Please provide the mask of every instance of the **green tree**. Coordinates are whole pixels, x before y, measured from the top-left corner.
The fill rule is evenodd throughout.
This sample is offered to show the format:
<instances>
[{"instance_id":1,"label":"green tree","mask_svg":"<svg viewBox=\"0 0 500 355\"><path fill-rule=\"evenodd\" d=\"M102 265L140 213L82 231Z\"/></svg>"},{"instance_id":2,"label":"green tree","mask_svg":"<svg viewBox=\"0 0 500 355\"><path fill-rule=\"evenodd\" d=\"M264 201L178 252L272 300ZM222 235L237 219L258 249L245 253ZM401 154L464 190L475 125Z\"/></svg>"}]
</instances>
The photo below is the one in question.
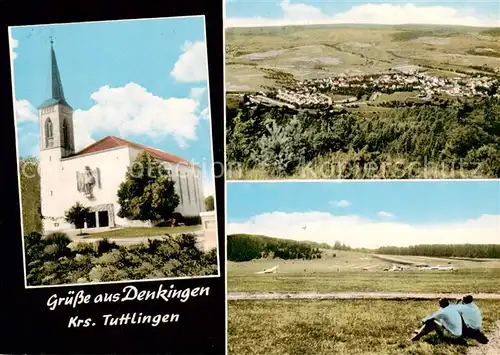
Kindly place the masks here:
<instances>
[{"instance_id":1,"label":"green tree","mask_svg":"<svg viewBox=\"0 0 500 355\"><path fill-rule=\"evenodd\" d=\"M205 207L207 211L213 211L215 210L214 205L214 197L212 196L207 196L205 200Z\"/></svg>"},{"instance_id":2,"label":"green tree","mask_svg":"<svg viewBox=\"0 0 500 355\"><path fill-rule=\"evenodd\" d=\"M64 217L65 221L69 223L74 225L76 229L78 225L82 226L86 220L88 213L90 213L90 208L88 207L83 206L80 202L77 202L77 203L67 210ZM80 234L84 234L82 232L82 228L80 226Z\"/></svg>"},{"instance_id":3,"label":"green tree","mask_svg":"<svg viewBox=\"0 0 500 355\"><path fill-rule=\"evenodd\" d=\"M23 225L23 229L26 235L34 232L43 233L43 228L41 210L40 187L40 177L38 172L39 164L38 160L32 156L27 158L21 158L19 162L21 195Z\"/></svg>"},{"instance_id":4,"label":"green tree","mask_svg":"<svg viewBox=\"0 0 500 355\"><path fill-rule=\"evenodd\" d=\"M121 183L117 193L120 209L118 213L118 217L134 220L157 222L170 219L179 204L180 198L175 192L175 182L170 179L165 168L155 159L145 152L139 154L131 168L127 173L125 181Z\"/></svg>"}]
</instances>

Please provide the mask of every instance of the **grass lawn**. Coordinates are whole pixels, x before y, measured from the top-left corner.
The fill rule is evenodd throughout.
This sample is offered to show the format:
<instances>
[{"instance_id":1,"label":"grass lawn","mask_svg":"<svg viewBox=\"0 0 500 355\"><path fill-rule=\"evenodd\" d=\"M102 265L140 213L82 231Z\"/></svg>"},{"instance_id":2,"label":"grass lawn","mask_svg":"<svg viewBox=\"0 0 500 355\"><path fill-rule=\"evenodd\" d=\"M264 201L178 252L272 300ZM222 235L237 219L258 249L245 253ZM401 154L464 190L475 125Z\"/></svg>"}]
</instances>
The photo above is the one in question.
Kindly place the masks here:
<instances>
[{"instance_id":1,"label":"grass lawn","mask_svg":"<svg viewBox=\"0 0 500 355\"><path fill-rule=\"evenodd\" d=\"M96 233L85 236L84 239L111 238L127 238L144 237L148 237L159 236L167 234L173 234L193 232L202 230L202 225L196 225L194 226L164 227L135 227L112 230L101 232Z\"/></svg>"},{"instance_id":2,"label":"grass lawn","mask_svg":"<svg viewBox=\"0 0 500 355\"><path fill-rule=\"evenodd\" d=\"M376 100L372 101L375 103L387 102L392 101L404 101L411 98L415 98L418 94L415 92L396 92L392 94L388 94L382 93L378 96Z\"/></svg>"},{"instance_id":3,"label":"grass lawn","mask_svg":"<svg viewBox=\"0 0 500 355\"><path fill-rule=\"evenodd\" d=\"M228 292L298 292L302 291L329 292L398 292L459 293L478 292L476 293L500 292L500 269L473 269L450 271L423 271L389 272L347 271L346 272L314 273L265 274L261 275L232 275L229 268L228 277Z\"/></svg>"},{"instance_id":4,"label":"grass lawn","mask_svg":"<svg viewBox=\"0 0 500 355\"><path fill-rule=\"evenodd\" d=\"M319 157L309 165L297 168L297 172L292 175L282 176L278 176L270 174L262 169L227 169L227 180L296 180L343 179L347 180L356 179L403 179L410 178L403 171L398 164L405 162L404 159L385 162L383 165L371 167L368 164L365 171L358 166L348 171L354 173L354 177L348 177L340 172L342 167L348 167L344 152L335 152L323 157ZM441 163L437 164L433 167L431 162L428 167L421 168L421 165L416 165L411 172L415 174L410 177L414 179L489 179L492 178L475 170L452 169L444 165L441 169ZM374 111L379 108L366 106L366 111ZM229 165L237 166L238 162L228 162Z\"/></svg>"},{"instance_id":5,"label":"grass lawn","mask_svg":"<svg viewBox=\"0 0 500 355\"><path fill-rule=\"evenodd\" d=\"M339 292L430 292L462 293L475 292L500 292L500 260L486 261L479 259L464 260L411 256L387 256L358 252L325 250L322 259L306 260L286 260L268 258L244 262L228 262L228 291L233 292ZM407 263L423 263L431 265L454 265L457 270L449 271L429 270L423 271L411 266L411 270L400 272L393 272L383 271L384 268L390 268L395 260ZM259 272L279 265L278 274L255 274ZM366 267L371 271L362 270Z\"/></svg>"},{"instance_id":6,"label":"grass lawn","mask_svg":"<svg viewBox=\"0 0 500 355\"><path fill-rule=\"evenodd\" d=\"M230 355L270 354L277 355L320 355L324 354L375 355L445 355L466 354L467 347L440 343L432 334L416 343L410 341L413 332L420 324L420 320L429 313L436 311L438 306L436 301L414 301L410 302L374 300L354 300L350 301L336 300L311 301L297 300L271 300L269 301L229 301L228 326L228 346ZM478 301L478 306L482 309L485 332L489 331L494 322L500 319L500 301ZM479 345L470 340L470 347Z\"/></svg>"}]
</instances>

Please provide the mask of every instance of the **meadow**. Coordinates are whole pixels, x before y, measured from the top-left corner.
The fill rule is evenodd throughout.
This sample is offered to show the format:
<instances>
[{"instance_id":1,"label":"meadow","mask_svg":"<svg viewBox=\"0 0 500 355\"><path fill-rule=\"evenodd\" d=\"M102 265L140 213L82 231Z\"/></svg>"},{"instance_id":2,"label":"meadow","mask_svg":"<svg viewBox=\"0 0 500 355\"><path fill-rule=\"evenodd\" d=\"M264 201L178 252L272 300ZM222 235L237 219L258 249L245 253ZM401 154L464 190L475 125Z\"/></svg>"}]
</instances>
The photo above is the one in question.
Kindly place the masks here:
<instances>
[{"instance_id":1,"label":"meadow","mask_svg":"<svg viewBox=\"0 0 500 355\"><path fill-rule=\"evenodd\" d=\"M470 349L479 345L469 340L470 347L445 344L439 341L436 336L430 335L417 343L411 342L412 332L419 327L421 318L438 309L437 301L412 301L358 300L276 300L253 301L229 301L228 342L230 355L270 354L277 355L309 355L338 354L361 355L448 355L467 354ZM500 317L500 302L480 300L476 302L482 311L485 332L491 331L495 323Z\"/></svg>"},{"instance_id":2,"label":"meadow","mask_svg":"<svg viewBox=\"0 0 500 355\"><path fill-rule=\"evenodd\" d=\"M256 259L244 262L228 262L228 292L375 292L420 292L435 293L500 292L500 260L490 260L486 261L479 259L464 260L453 258L438 258L414 256L384 256L352 251L324 250L322 259L304 260ZM454 266L456 270L420 270L415 266L419 264ZM393 264L406 264L411 268L403 271L383 271L391 268ZM279 266L276 274L255 274L260 271Z\"/></svg>"},{"instance_id":3,"label":"meadow","mask_svg":"<svg viewBox=\"0 0 500 355\"><path fill-rule=\"evenodd\" d=\"M417 342L410 341L413 331L419 327L421 319L438 308L437 300L445 294L452 298L459 298L471 293L477 296L477 303L482 310L484 331L491 334L490 354L497 354L499 350L496 344L500 327L500 300L488 299L500 293L500 262L498 245L419 245L401 248L385 247L374 250L352 248L339 242L331 246L305 241L300 242L257 235L236 234L228 236L228 286L229 298L228 329L229 355L259 354L294 355L350 354L359 355L435 355L482 354L484 348L469 340L469 346L446 344L432 334ZM302 258L276 258L273 250L279 250L281 255L290 255L292 250L303 250ZM421 270L425 265L447 267L440 270ZM331 293L341 293L342 299L331 299ZM375 292L388 292L390 297L380 296ZM265 270L275 270L275 273L261 273ZM372 299L356 299L361 295ZM315 251L314 257L308 251Z\"/></svg>"}]
</instances>

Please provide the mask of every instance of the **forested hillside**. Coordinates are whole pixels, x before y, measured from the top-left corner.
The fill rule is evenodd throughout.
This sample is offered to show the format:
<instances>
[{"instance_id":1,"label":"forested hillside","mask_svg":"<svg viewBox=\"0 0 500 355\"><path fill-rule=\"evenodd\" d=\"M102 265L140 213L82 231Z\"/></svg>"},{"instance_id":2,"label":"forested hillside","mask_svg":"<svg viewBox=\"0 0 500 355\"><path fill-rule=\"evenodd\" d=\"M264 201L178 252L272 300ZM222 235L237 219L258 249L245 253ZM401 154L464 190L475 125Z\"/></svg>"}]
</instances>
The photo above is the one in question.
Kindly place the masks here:
<instances>
[{"instance_id":1,"label":"forested hillside","mask_svg":"<svg viewBox=\"0 0 500 355\"><path fill-rule=\"evenodd\" d=\"M368 107L364 110L305 110L297 111L287 108L272 107L231 102L232 106L227 108L227 162L232 174L236 174L236 170L245 171L258 170L275 177L283 177L307 173L305 177L332 178L445 178L455 173L458 178L476 177L500 178L500 99L491 97L465 101L447 101L439 100L420 105L407 103L403 106L393 107ZM239 176L228 176L234 180Z\"/></svg>"},{"instance_id":2,"label":"forested hillside","mask_svg":"<svg viewBox=\"0 0 500 355\"><path fill-rule=\"evenodd\" d=\"M307 260L321 258L322 253L320 249L332 248L328 245L311 242L301 242L285 239L280 239L257 235L237 234L227 236L227 257L228 261L236 261L238 262L270 257L284 259L303 259Z\"/></svg>"}]
</instances>

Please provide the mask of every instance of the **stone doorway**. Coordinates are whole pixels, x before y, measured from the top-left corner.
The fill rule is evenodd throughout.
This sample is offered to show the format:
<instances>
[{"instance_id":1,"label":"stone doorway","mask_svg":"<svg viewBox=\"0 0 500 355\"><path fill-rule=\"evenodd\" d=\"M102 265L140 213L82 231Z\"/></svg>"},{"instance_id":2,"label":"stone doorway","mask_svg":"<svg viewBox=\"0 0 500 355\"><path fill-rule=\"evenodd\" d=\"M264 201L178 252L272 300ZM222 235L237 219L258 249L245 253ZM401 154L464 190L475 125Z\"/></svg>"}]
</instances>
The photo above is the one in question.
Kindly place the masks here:
<instances>
[{"instance_id":1,"label":"stone doorway","mask_svg":"<svg viewBox=\"0 0 500 355\"><path fill-rule=\"evenodd\" d=\"M114 212L113 204L106 204L102 205L92 206L90 209L91 211L87 217L86 229L87 228L112 227L115 227Z\"/></svg>"},{"instance_id":2,"label":"stone doorway","mask_svg":"<svg viewBox=\"0 0 500 355\"><path fill-rule=\"evenodd\" d=\"M96 215L94 212L90 212L87 216L86 218L87 228L95 228L97 225L97 220Z\"/></svg>"},{"instance_id":3,"label":"stone doorway","mask_svg":"<svg viewBox=\"0 0 500 355\"><path fill-rule=\"evenodd\" d=\"M109 225L109 215L108 211L99 211L97 212L98 218L98 222L100 227L108 227Z\"/></svg>"}]
</instances>

